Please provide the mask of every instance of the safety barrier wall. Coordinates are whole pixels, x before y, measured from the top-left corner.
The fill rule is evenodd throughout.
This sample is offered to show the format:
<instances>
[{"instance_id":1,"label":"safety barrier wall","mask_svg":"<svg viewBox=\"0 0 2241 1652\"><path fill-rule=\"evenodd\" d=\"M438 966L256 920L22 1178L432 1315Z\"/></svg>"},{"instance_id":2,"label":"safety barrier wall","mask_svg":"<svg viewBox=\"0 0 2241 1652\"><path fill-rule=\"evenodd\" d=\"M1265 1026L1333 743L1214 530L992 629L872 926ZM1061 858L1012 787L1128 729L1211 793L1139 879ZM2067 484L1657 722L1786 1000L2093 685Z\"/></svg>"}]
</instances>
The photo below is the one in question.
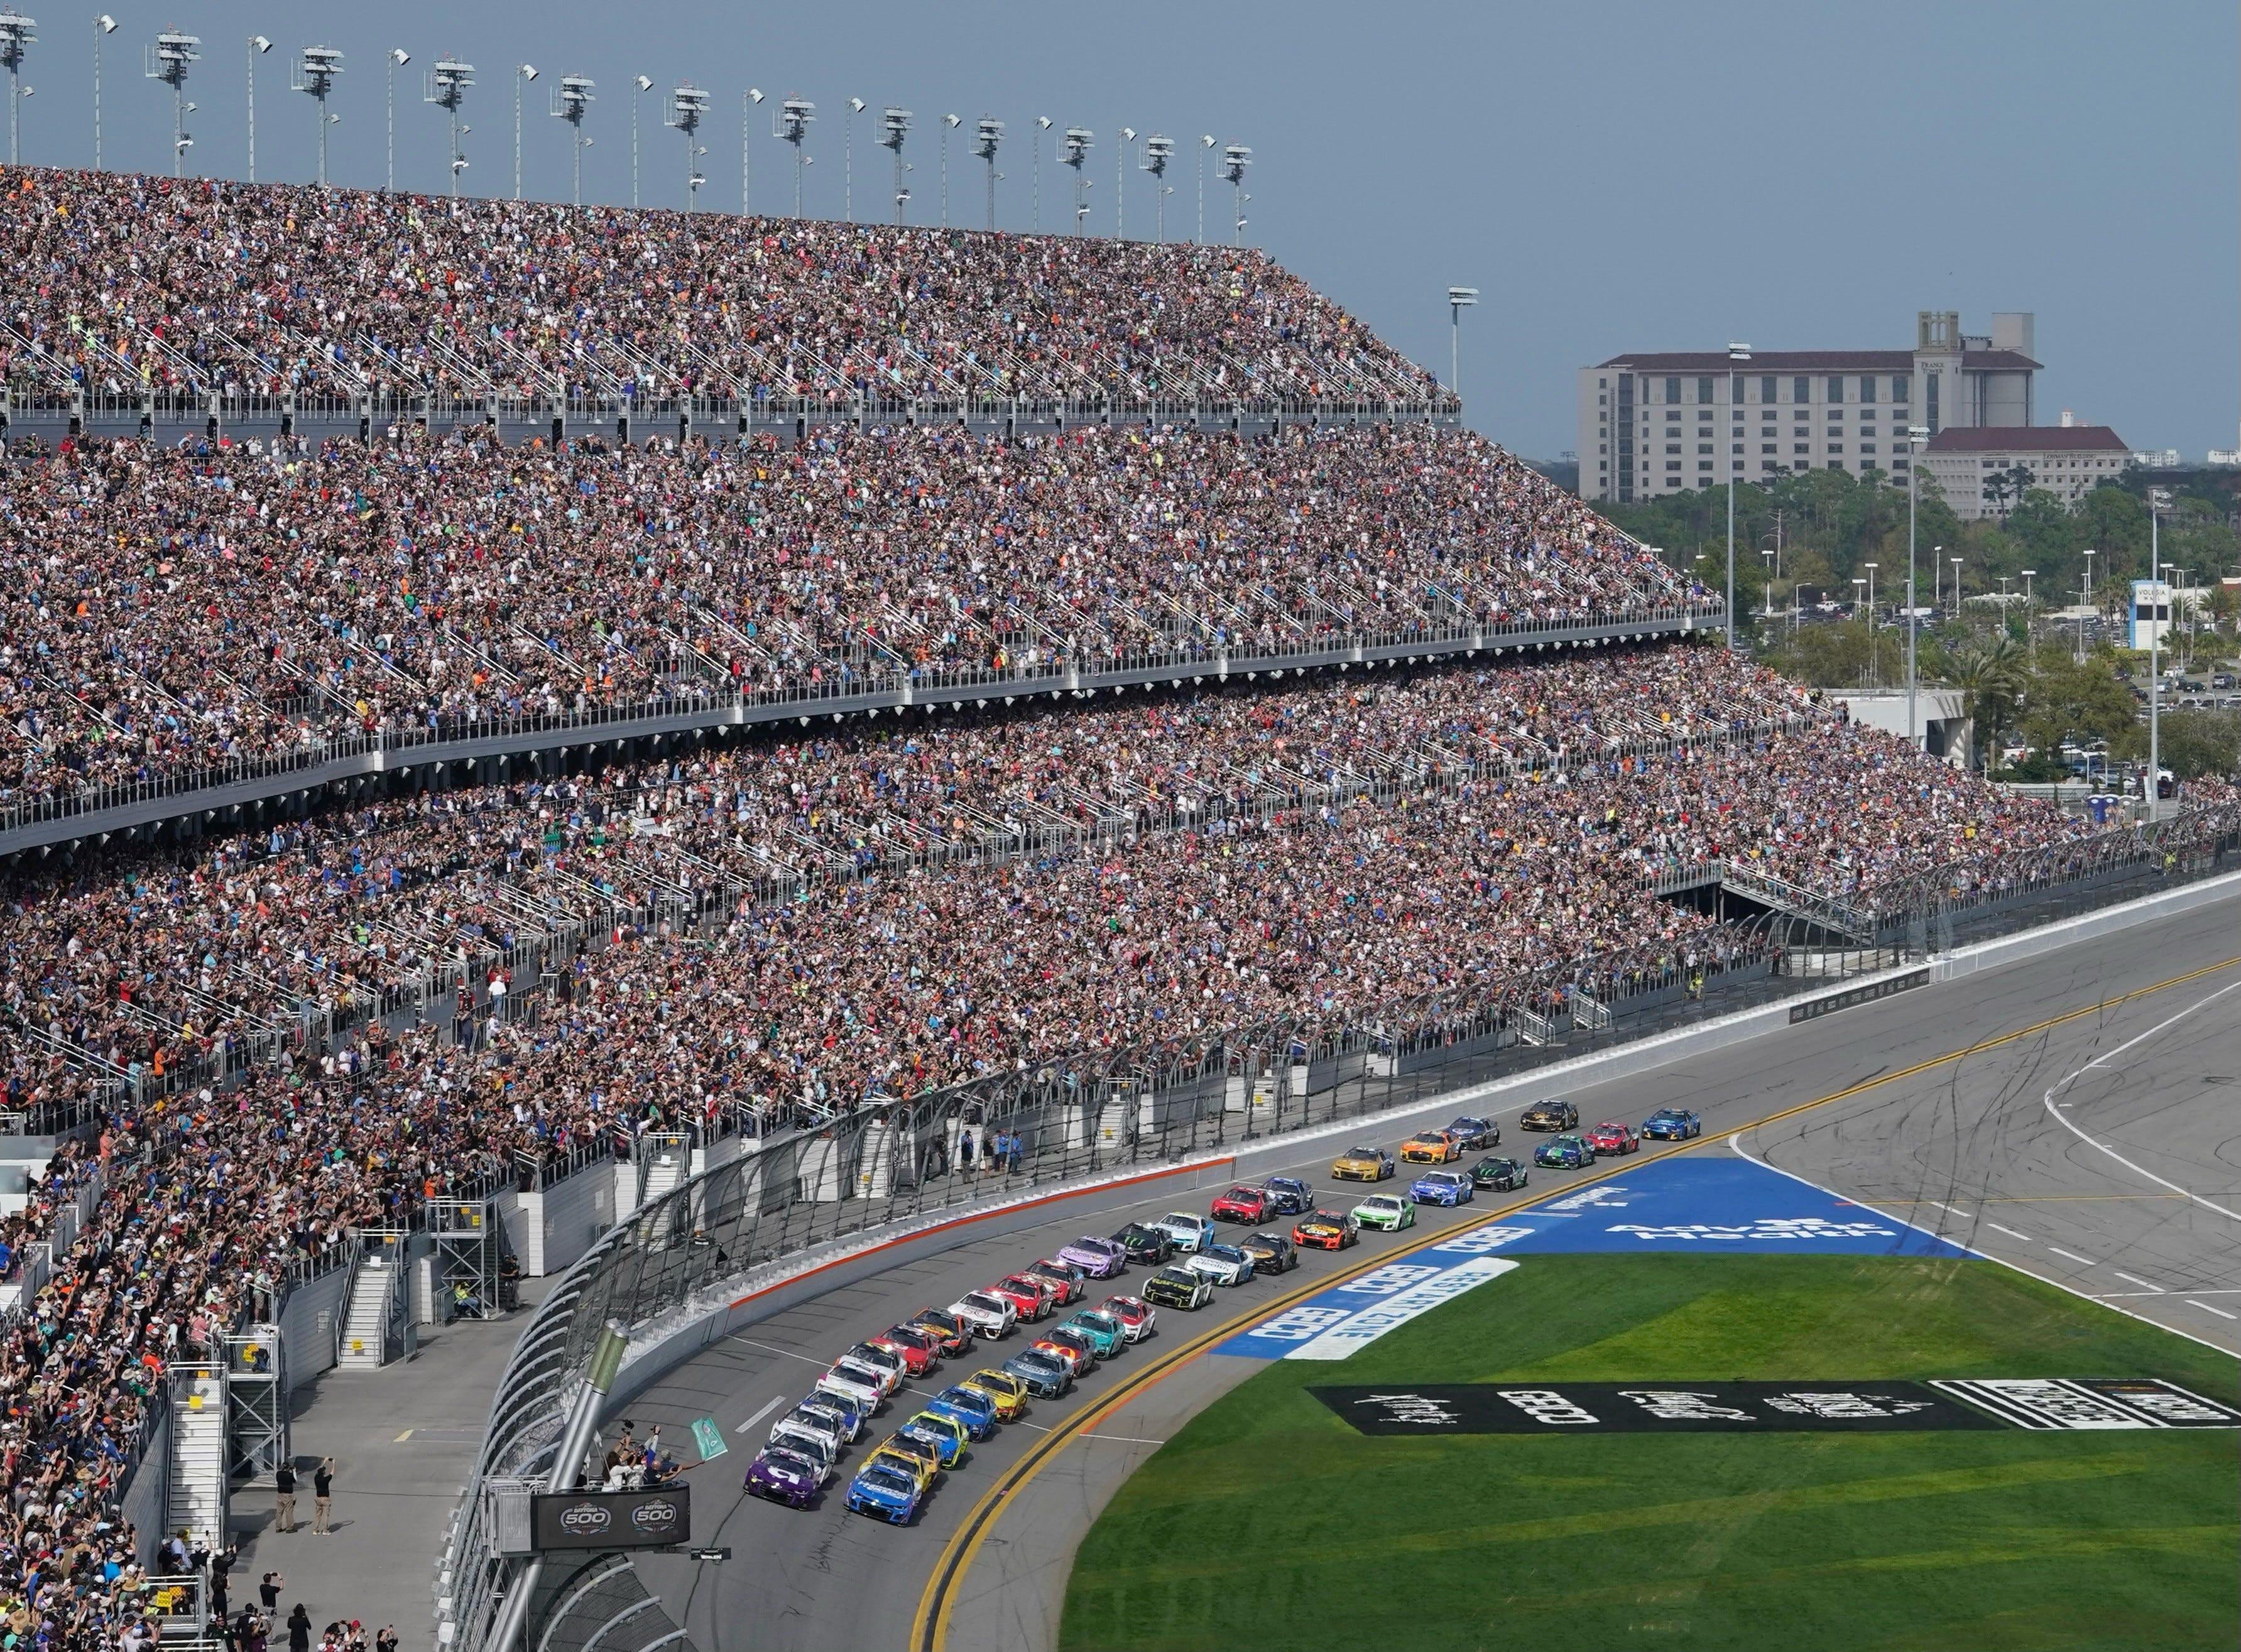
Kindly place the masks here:
<instances>
[{"instance_id":1,"label":"safety barrier wall","mask_svg":"<svg viewBox=\"0 0 2241 1652\"><path fill-rule=\"evenodd\" d=\"M2009 859L1984 877L1914 876L1910 905L1891 884L1852 898L1878 925L1871 945L1830 937L1814 915L1769 911L1730 952L1683 981L1674 969L1591 983L1542 978L1480 1000L1412 1000L1339 1030L1292 1024L1242 1030L1188 1048L1088 1056L850 1115L821 1130L769 1142L678 1187L605 1234L553 1289L525 1330L495 1398L488 1437L447 1539L435 1589L442 1642L481 1652L512 1563L492 1554L483 1524L484 1481L551 1474L564 1419L601 1327L618 1323L636 1345L622 1392L642 1386L706 1332L913 1254L913 1247L947 1244L957 1223L1026 1221L1053 1197L1075 1199L1128 1176L1181 1174L1251 1157L1263 1144L1411 1105L1498 1075L1526 1074L1624 1045L1627 1067L1672 1060L1700 1029L1672 1030L1703 1014L1706 994L1730 1006L1764 1004L1930 958L1928 940L2067 919L2124 900L2133 905L2090 923L2131 923L2241 859L2241 811L2228 806L2124 833L2124 845L2073 846ZM1780 1004L1723 1022L1746 1037L1787 1020ZM1590 1021L1567 1007L1584 987L1610 1014ZM1787 969L1793 948L1818 939L1814 973ZM967 1169L958 1144L970 1135L978 1147Z\"/></svg>"}]
</instances>

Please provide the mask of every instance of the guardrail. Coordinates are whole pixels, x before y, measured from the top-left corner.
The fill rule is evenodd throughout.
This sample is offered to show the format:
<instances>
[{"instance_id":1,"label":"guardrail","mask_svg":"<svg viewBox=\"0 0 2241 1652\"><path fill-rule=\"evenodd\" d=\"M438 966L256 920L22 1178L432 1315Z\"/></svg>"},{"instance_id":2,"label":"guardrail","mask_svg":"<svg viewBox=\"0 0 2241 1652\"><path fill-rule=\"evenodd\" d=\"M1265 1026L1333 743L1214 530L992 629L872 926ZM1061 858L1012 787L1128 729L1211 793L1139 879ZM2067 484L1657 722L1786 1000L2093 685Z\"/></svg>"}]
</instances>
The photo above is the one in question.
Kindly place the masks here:
<instances>
[{"instance_id":1,"label":"guardrail","mask_svg":"<svg viewBox=\"0 0 2241 1652\"><path fill-rule=\"evenodd\" d=\"M440 1642L456 1652L482 1652L517 1563L492 1552L482 1502L485 1482L549 1475L599 1330L612 1321L630 1333L653 1328L735 1276L929 1213L985 1207L1137 1165L1166 1163L1358 1114L1387 1112L1500 1071L1517 1071L1650 1035L1689 1018L1809 991L1987 933L2056 920L2220 872L2241 859L2241 807L2224 806L2097 841L2015 855L1963 881L1946 867L1885 885L1850 903L1875 918L1869 945L1832 943L1816 916L1773 910L1737 928L1720 954L1630 969L1542 974L1484 995L1412 999L1335 1029L1285 1021L1154 1051L1104 1052L845 1116L821 1130L781 1140L678 1187L607 1233L559 1281L524 1331L495 1395L487 1437L446 1539L436 1586Z\"/></svg>"},{"instance_id":2,"label":"guardrail","mask_svg":"<svg viewBox=\"0 0 2241 1652\"><path fill-rule=\"evenodd\" d=\"M1612 644L1717 628L1721 610L1678 605L1595 620L1536 620L1341 634L1287 648L1247 652L1187 647L1111 655L1086 662L879 672L836 660L830 676L741 692L706 686L647 702L541 715L493 716L324 737L280 752L135 782L0 803L0 857L197 815L228 812L405 770L746 726L1034 698L1084 697L1137 686L1348 666L1412 663L1435 658Z\"/></svg>"}]
</instances>

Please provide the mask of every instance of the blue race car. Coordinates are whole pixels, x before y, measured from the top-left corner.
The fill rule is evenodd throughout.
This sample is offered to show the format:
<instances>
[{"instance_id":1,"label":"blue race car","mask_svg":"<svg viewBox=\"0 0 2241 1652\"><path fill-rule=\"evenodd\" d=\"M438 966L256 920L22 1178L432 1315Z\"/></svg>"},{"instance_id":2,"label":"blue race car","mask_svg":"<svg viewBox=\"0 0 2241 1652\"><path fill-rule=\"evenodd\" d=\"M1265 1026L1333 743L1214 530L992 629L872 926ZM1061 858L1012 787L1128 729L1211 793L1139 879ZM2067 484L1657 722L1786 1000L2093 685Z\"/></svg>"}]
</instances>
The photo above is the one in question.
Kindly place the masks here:
<instances>
[{"instance_id":1,"label":"blue race car","mask_svg":"<svg viewBox=\"0 0 2241 1652\"><path fill-rule=\"evenodd\" d=\"M907 1525L914 1516L925 1493L920 1482L898 1468L874 1463L858 1475L850 1483L846 1502L848 1511L874 1515L898 1526Z\"/></svg>"},{"instance_id":2,"label":"blue race car","mask_svg":"<svg viewBox=\"0 0 2241 1652\"><path fill-rule=\"evenodd\" d=\"M1413 1181L1409 1190L1412 1200L1419 1205L1430 1204L1450 1207L1473 1200L1475 1193L1474 1184L1468 1173L1435 1169Z\"/></svg>"},{"instance_id":3,"label":"blue race car","mask_svg":"<svg viewBox=\"0 0 2241 1652\"><path fill-rule=\"evenodd\" d=\"M987 1440L996 1429L998 1419L993 1401L975 1389L960 1385L947 1388L927 1402L927 1410L952 1418L966 1429L970 1439L975 1442Z\"/></svg>"},{"instance_id":4,"label":"blue race car","mask_svg":"<svg viewBox=\"0 0 2241 1652\"><path fill-rule=\"evenodd\" d=\"M1702 1117L1693 1111L1668 1107L1660 1109L1645 1120L1640 1129L1640 1135L1645 1140L1685 1140L1701 1135L1702 1127Z\"/></svg>"},{"instance_id":5,"label":"blue race car","mask_svg":"<svg viewBox=\"0 0 2241 1652\"><path fill-rule=\"evenodd\" d=\"M1534 1162L1536 1166L1549 1167L1580 1168L1592 1166L1596 1161L1594 1150L1581 1135L1567 1134L1556 1136L1540 1144L1535 1151Z\"/></svg>"}]
</instances>

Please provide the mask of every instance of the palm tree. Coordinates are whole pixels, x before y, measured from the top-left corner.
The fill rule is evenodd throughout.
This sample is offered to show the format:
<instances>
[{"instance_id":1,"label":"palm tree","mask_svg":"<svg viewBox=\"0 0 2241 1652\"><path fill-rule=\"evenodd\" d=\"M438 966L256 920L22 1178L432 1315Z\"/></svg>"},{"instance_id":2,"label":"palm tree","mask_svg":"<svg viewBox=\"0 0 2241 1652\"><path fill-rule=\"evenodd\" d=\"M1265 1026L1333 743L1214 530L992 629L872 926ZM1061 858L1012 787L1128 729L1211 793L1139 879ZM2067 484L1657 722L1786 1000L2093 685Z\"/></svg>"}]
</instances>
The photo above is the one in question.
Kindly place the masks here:
<instances>
[{"instance_id":1,"label":"palm tree","mask_svg":"<svg viewBox=\"0 0 2241 1652\"><path fill-rule=\"evenodd\" d=\"M1998 750L2000 734L2015 722L2030 676L2025 650L2004 632L1988 640L1970 642L1953 652L1948 674L1954 686L1964 692L1989 774L1993 754Z\"/></svg>"}]
</instances>

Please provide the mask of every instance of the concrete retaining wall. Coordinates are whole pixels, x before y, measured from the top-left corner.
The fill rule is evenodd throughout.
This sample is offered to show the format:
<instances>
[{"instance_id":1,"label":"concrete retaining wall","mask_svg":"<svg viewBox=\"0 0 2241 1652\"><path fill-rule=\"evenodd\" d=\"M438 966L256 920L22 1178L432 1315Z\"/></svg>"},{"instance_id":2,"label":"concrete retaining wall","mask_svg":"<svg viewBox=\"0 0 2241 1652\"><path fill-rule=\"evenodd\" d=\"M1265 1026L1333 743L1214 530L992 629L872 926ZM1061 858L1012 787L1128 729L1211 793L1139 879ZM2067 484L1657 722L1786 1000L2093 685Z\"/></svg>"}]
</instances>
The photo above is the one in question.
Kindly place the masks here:
<instances>
[{"instance_id":1,"label":"concrete retaining wall","mask_svg":"<svg viewBox=\"0 0 2241 1652\"><path fill-rule=\"evenodd\" d=\"M511 1194L512 1205L501 1199L501 1210L509 1247L527 1277L539 1277L559 1273L572 1266L617 1219L617 1174L608 1163L601 1160L539 1191ZM624 1167L631 1173L634 1187L635 1167Z\"/></svg>"}]
</instances>

